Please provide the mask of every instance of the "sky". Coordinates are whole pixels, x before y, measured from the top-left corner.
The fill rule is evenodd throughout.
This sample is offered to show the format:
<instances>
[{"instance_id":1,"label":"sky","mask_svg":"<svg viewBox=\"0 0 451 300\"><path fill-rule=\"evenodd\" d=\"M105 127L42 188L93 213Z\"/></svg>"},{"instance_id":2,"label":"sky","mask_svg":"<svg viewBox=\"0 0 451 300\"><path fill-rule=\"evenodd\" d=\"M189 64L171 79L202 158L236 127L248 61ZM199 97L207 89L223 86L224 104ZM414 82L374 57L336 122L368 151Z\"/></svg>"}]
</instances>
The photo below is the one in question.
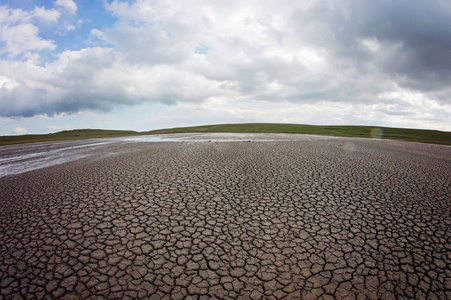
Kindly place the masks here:
<instances>
[{"instance_id":1,"label":"sky","mask_svg":"<svg viewBox=\"0 0 451 300\"><path fill-rule=\"evenodd\" d=\"M1 0L0 5L0 135L47 133L81 128L116 129L143 131L164 128L211 124L260 122L324 125L361 125L431 129L451 131L451 0L257 0L211 1L197 0L54 0Z\"/></svg>"}]
</instances>

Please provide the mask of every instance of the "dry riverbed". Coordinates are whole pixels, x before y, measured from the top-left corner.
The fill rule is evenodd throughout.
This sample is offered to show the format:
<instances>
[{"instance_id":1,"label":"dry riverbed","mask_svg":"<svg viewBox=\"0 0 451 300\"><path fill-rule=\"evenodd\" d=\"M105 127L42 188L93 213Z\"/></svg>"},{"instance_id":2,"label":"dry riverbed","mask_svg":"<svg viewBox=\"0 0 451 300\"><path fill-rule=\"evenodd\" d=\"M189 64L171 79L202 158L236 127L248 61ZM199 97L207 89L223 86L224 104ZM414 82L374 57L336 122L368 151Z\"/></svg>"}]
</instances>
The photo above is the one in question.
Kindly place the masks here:
<instances>
[{"instance_id":1,"label":"dry riverbed","mask_svg":"<svg viewBox=\"0 0 451 300\"><path fill-rule=\"evenodd\" d=\"M233 298L265 299L270 298L306 299L361 298L375 299L403 297L421 299L451 299L451 147L394 141L277 134L185 134L149 138L122 138L48 143L0 147L0 299L34 298L45 299L84 299L88 298L133 299Z\"/></svg>"}]
</instances>

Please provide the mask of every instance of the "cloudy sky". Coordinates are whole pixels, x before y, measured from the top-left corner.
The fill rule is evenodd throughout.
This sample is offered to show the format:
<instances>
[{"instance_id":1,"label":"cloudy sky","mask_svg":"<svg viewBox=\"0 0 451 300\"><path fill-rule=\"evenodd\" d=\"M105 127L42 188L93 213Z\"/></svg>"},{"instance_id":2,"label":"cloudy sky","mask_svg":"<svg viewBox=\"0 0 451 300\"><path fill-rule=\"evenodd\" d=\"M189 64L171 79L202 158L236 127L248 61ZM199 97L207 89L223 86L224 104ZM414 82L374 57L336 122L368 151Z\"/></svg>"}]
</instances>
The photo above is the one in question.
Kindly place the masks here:
<instances>
[{"instance_id":1,"label":"cloudy sky","mask_svg":"<svg viewBox=\"0 0 451 300\"><path fill-rule=\"evenodd\" d=\"M3 0L0 5L0 135L31 133L45 133L78 128L128 129L140 131L170 127L224 123L267 122L338 125L346 124L434 129L451 131L451 1L447 0L257 0L211 1L197 0L55 0Z\"/></svg>"}]
</instances>

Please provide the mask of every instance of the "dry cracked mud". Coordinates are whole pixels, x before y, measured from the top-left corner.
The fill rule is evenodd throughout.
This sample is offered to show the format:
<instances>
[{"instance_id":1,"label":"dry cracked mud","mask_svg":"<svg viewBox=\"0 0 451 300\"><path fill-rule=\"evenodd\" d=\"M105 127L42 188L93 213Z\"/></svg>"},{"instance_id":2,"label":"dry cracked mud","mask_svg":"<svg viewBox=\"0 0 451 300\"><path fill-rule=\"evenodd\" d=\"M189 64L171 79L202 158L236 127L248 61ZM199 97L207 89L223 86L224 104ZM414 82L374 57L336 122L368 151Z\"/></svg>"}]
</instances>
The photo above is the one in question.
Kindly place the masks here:
<instances>
[{"instance_id":1,"label":"dry cracked mud","mask_svg":"<svg viewBox=\"0 0 451 300\"><path fill-rule=\"evenodd\" d=\"M100 155L42 169L0 178L0 299L186 299L280 299L389 299L408 298L451 299L451 147L375 140L338 139L295 141L117 143L109 146L112 155Z\"/></svg>"}]
</instances>

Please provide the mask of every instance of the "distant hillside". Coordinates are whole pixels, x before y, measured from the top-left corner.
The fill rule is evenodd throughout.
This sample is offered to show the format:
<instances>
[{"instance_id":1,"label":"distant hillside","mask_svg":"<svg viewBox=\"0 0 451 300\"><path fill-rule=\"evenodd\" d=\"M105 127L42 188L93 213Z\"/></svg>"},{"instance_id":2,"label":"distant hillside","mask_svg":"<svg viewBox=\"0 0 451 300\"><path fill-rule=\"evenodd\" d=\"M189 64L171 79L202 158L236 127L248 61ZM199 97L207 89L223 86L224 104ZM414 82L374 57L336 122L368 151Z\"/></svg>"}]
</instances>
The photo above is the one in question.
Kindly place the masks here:
<instances>
[{"instance_id":1,"label":"distant hillside","mask_svg":"<svg viewBox=\"0 0 451 300\"><path fill-rule=\"evenodd\" d=\"M0 137L0 145L16 144L51 141L111 137L161 134L222 132L233 133L287 133L310 134L334 136L355 137L364 137L368 138L373 137L408 141L451 145L451 132L447 132L431 130L408 129L381 127L376 129L370 126L324 126L293 124L255 123L247 124L234 124L212 125L189 127L156 130L143 132L116 130L82 129L57 132L58 133L36 135L6 136Z\"/></svg>"},{"instance_id":2,"label":"distant hillside","mask_svg":"<svg viewBox=\"0 0 451 300\"><path fill-rule=\"evenodd\" d=\"M143 133L144 134L160 134L181 133L204 132L220 132L253 133L289 133L310 134L336 136L351 137L364 137L368 138L380 135L375 127L369 126L319 126L313 125L291 124L259 123L251 123L247 124L235 124L213 125L199 126L168 129L156 130ZM417 142L434 143L438 144L451 145L451 132L446 132L434 130L427 130L411 129L380 127L383 134L382 138Z\"/></svg>"},{"instance_id":3,"label":"distant hillside","mask_svg":"<svg viewBox=\"0 0 451 300\"><path fill-rule=\"evenodd\" d=\"M47 134L26 135L16 136L0 136L0 145L19 144L26 143L41 142L50 141L69 140L78 139L101 138L110 137L127 136L138 135L141 133L134 131L111 130L89 129L79 129L75 130L71 130L63 131L55 133Z\"/></svg>"}]
</instances>

